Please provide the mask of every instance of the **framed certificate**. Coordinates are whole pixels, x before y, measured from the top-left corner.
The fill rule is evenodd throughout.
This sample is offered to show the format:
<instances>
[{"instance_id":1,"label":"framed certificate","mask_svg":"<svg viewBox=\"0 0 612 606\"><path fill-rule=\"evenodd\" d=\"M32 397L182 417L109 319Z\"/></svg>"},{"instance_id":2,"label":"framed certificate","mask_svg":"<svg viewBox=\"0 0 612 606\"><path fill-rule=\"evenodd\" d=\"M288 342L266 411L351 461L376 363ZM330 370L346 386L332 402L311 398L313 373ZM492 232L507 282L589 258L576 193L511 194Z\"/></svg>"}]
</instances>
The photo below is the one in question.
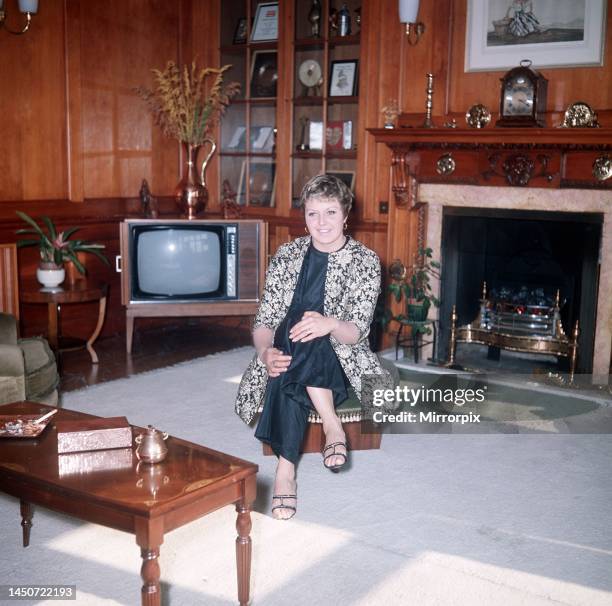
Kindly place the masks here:
<instances>
[{"instance_id":1,"label":"framed certificate","mask_svg":"<svg viewBox=\"0 0 612 606\"><path fill-rule=\"evenodd\" d=\"M329 96L356 96L358 75L358 60L347 60L345 61L332 61L330 73L329 88Z\"/></svg>"},{"instance_id":2,"label":"framed certificate","mask_svg":"<svg viewBox=\"0 0 612 606\"><path fill-rule=\"evenodd\" d=\"M250 41L253 42L278 40L278 15L279 9L278 2L265 2L257 5Z\"/></svg>"}]
</instances>

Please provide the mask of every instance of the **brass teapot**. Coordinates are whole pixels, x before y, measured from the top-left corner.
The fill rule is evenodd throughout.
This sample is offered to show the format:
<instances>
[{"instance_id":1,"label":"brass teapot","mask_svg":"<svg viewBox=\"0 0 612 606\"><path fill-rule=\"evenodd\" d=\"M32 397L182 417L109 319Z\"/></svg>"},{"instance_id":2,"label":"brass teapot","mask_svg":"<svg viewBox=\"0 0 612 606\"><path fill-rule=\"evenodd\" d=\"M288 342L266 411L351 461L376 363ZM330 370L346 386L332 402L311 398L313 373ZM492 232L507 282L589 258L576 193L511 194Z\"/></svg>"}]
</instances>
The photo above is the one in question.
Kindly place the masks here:
<instances>
[{"instance_id":1,"label":"brass teapot","mask_svg":"<svg viewBox=\"0 0 612 606\"><path fill-rule=\"evenodd\" d=\"M137 457L142 461L146 463L157 463L164 460L168 451L165 441L168 437L168 433L157 430L152 425L148 425L145 433L136 436L135 441L138 445L136 452Z\"/></svg>"}]
</instances>

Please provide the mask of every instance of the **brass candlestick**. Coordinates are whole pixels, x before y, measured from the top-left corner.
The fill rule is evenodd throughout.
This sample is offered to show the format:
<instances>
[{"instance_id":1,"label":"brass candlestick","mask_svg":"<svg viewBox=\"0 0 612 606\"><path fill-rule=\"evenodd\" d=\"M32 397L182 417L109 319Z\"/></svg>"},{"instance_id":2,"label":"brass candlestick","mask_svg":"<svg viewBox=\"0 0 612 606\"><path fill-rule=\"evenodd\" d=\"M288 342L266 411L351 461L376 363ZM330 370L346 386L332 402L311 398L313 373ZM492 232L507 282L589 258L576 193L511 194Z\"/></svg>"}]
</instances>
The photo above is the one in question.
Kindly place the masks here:
<instances>
[{"instance_id":1,"label":"brass candlestick","mask_svg":"<svg viewBox=\"0 0 612 606\"><path fill-rule=\"evenodd\" d=\"M451 325L450 338L448 360L446 364L447 367L453 367L455 364L456 336L457 328L457 318L456 305L453 305L451 315Z\"/></svg>"},{"instance_id":2,"label":"brass candlestick","mask_svg":"<svg viewBox=\"0 0 612 606\"><path fill-rule=\"evenodd\" d=\"M433 98L433 78L434 78L432 73L427 73L426 104L426 114L425 119L423 123L423 128L432 128L433 126L432 116Z\"/></svg>"}]
</instances>

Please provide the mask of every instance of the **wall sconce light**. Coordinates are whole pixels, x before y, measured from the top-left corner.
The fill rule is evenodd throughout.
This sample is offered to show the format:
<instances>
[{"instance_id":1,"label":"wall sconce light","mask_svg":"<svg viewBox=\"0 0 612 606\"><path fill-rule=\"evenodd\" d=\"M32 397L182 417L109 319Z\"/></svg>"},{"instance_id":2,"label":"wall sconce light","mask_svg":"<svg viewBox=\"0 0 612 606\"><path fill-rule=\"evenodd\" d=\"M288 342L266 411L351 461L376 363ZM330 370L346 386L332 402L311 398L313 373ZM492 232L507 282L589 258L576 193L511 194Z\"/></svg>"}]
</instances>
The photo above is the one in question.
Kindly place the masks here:
<instances>
[{"instance_id":1,"label":"wall sconce light","mask_svg":"<svg viewBox=\"0 0 612 606\"><path fill-rule=\"evenodd\" d=\"M406 24L406 33L408 41L410 45L415 45L420 39L425 30L425 25L421 22L417 22L417 18L419 7L419 0L399 0L399 10L400 22ZM414 31L414 36L412 35Z\"/></svg>"},{"instance_id":2,"label":"wall sconce light","mask_svg":"<svg viewBox=\"0 0 612 606\"><path fill-rule=\"evenodd\" d=\"M5 23L7 12L4 6L6 0L0 0L0 27L4 26L4 27L9 33L19 35L24 33L29 29L31 22L31 16L37 13L38 9L38 0L18 0L19 8L20 12L26 15L26 21L25 25L21 31L14 31L8 28Z\"/></svg>"}]
</instances>

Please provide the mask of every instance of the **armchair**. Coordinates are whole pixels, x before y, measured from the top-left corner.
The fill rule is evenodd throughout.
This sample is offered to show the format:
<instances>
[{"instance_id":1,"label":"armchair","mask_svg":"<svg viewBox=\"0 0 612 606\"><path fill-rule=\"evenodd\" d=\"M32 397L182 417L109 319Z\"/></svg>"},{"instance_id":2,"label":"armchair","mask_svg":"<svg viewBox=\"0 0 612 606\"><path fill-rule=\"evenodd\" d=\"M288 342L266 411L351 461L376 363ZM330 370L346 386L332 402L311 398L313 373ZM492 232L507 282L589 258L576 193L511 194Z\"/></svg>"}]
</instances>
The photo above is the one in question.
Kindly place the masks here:
<instances>
[{"instance_id":1,"label":"armchair","mask_svg":"<svg viewBox=\"0 0 612 606\"><path fill-rule=\"evenodd\" d=\"M23 400L29 400L54 405L58 402L58 389L59 379L55 357L46 340L41 337L18 339L18 309L16 255L15 244L0 246L0 404Z\"/></svg>"},{"instance_id":2,"label":"armchair","mask_svg":"<svg viewBox=\"0 0 612 606\"><path fill-rule=\"evenodd\" d=\"M6 403L23 400L35 401L52 405L56 405L58 401L58 394L57 389L59 380L55 358L46 340L40 337L24 339L17 339L17 323L15 317L8 314L0 313L0 403Z\"/></svg>"}]
</instances>

